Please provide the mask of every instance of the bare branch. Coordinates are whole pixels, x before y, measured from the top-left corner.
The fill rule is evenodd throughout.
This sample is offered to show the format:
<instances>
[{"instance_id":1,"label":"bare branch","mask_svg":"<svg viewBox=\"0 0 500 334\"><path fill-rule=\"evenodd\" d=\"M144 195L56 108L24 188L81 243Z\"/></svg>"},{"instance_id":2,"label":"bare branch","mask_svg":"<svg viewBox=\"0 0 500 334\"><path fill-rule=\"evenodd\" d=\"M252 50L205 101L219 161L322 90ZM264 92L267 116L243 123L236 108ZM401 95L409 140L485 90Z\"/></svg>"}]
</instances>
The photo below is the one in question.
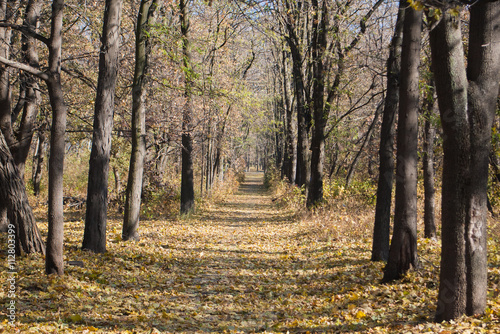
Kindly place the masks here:
<instances>
[{"instance_id":1,"label":"bare branch","mask_svg":"<svg viewBox=\"0 0 500 334\"><path fill-rule=\"evenodd\" d=\"M3 20L1 23L0 21L0 27L6 28L10 28L19 31L24 34L34 38L42 42L47 45L49 45L50 41L49 39L39 34L27 26L23 25L18 25L4 22Z\"/></svg>"},{"instance_id":2,"label":"bare branch","mask_svg":"<svg viewBox=\"0 0 500 334\"><path fill-rule=\"evenodd\" d=\"M49 75L45 72L39 70L33 67L26 64L15 61L10 60L0 56L0 63L4 64L4 65L22 70L27 72L45 81L49 80Z\"/></svg>"}]
</instances>

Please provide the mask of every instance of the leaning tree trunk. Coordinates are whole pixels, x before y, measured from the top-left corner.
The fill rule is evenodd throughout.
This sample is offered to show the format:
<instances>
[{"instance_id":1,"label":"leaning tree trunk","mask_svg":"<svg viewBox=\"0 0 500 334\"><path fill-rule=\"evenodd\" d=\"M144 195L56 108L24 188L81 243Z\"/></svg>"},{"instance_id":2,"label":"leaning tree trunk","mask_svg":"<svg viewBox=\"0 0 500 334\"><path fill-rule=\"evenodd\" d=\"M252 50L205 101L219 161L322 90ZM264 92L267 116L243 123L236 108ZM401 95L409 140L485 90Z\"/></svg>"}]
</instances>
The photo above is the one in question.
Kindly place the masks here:
<instances>
[{"instance_id":1,"label":"leaning tree trunk","mask_svg":"<svg viewBox=\"0 0 500 334\"><path fill-rule=\"evenodd\" d=\"M20 177L18 170L2 133L0 131L0 202L6 204L8 208L8 219L9 223L7 227L15 230L15 251L16 255L21 255L29 253L45 253L45 248L34 218L32 210L29 204L23 181Z\"/></svg>"},{"instance_id":2,"label":"leaning tree trunk","mask_svg":"<svg viewBox=\"0 0 500 334\"><path fill-rule=\"evenodd\" d=\"M183 61L185 80L184 100L182 126L182 156L181 189L181 207L180 212L184 214L192 212L195 204L194 199L193 153L192 124L192 82L193 70L190 63L189 40L188 34L189 26L189 21L187 7L187 0L180 0L179 2L181 29L182 41Z\"/></svg>"},{"instance_id":3,"label":"leaning tree trunk","mask_svg":"<svg viewBox=\"0 0 500 334\"><path fill-rule=\"evenodd\" d=\"M122 235L122 240L138 240L139 236L138 229L140 217L140 213L142 186L144 166L144 159L146 151L146 144L145 140L146 132L145 116L146 112L145 98L146 92L145 86L146 82L146 73L149 61L149 31L150 21L156 8L157 0L142 0L138 13L136 33L136 57L134 77L132 92L132 148L126 194L125 208Z\"/></svg>"},{"instance_id":4,"label":"leaning tree trunk","mask_svg":"<svg viewBox=\"0 0 500 334\"><path fill-rule=\"evenodd\" d=\"M34 132L35 132L35 125L39 107L40 99L39 79L33 75L23 71L21 74L21 85L24 93L23 112L18 130L16 134L16 144L9 145L22 179L24 180L25 165L31 145ZM28 64L34 68L39 68L38 55L36 44L36 39L30 36L22 34L22 51L24 63ZM23 25L36 32L43 2L39 0L33 0L28 3Z\"/></svg>"},{"instance_id":5,"label":"leaning tree trunk","mask_svg":"<svg viewBox=\"0 0 500 334\"><path fill-rule=\"evenodd\" d=\"M467 189L470 152L469 139L469 128L467 110L467 81L463 53L460 19L446 12L441 21L430 33L430 41L432 57L432 63L443 131L443 154L442 197L442 242L440 280L437 306L435 319L439 322L456 318L464 313L466 304L465 245L464 237L467 212Z\"/></svg>"},{"instance_id":6,"label":"leaning tree trunk","mask_svg":"<svg viewBox=\"0 0 500 334\"><path fill-rule=\"evenodd\" d=\"M394 126L398 108L399 100L399 80L401 64L401 52L403 25L406 0L401 0L400 4L393 38L391 43L389 56L387 62L387 90L384 108L381 128L379 153L380 159L376 206L371 261L387 261L389 255L390 237L390 222L394 167Z\"/></svg>"},{"instance_id":7,"label":"leaning tree trunk","mask_svg":"<svg viewBox=\"0 0 500 334\"><path fill-rule=\"evenodd\" d=\"M108 197L108 181L112 131L113 125L115 87L118 70L118 65L120 30L120 22L122 6L122 0L106 0L103 22L102 43L99 55L99 73L95 105L92 146L89 164L88 184L85 226L82 248L97 253L106 252L106 232Z\"/></svg>"},{"instance_id":8,"label":"leaning tree trunk","mask_svg":"<svg viewBox=\"0 0 500 334\"><path fill-rule=\"evenodd\" d=\"M491 131L495 116L500 78L500 0L490 2L480 2L473 5L470 10L470 23L467 73L468 83L468 108L470 128L471 154L469 200L469 209L466 225L466 239L467 295L466 311L468 315L482 314L486 309L487 277L487 193L489 157L491 146Z\"/></svg>"},{"instance_id":9,"label":"leaning tree trunk","mask_svg":"<svg viewBox=\"0 0 500 334\"><path fill-rule=\"evenodd\" d=\"M390 248L388 262L384 272L383 282L401 278L411 267L417 267L418 263L417 252L417 158L419 91L419 76L418 67L420 62L422 15L422 11L417 11L410 7L407 7L404 20L402 52L401 57L401 76L400 97L398 121L397 148L396 191L394 226L394 231Z\"/></svg>"}]
</instances>

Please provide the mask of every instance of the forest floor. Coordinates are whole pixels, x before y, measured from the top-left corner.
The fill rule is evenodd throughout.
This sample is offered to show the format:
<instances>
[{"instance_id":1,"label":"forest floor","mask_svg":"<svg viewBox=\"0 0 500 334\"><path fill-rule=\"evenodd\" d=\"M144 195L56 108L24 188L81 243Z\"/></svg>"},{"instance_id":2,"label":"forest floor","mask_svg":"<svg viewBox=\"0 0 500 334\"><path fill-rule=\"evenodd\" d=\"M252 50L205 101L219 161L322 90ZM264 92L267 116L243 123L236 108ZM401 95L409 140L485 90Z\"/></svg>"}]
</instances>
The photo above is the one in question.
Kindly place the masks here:
<instances>
[{"instance_id":1,"label":"forest floor","mask_svg":"<svg viewBox=\"0 0 500 334\"><path fill-rule=\"evenodd\" d=\"M110 218L108 225L108 252L98 255L80 250L84 221L80 218L65 223L65 261L76 261L82 266L67 265L63 277L45 276L42 256L36 255L17 259L18 266L15 327L11 327L6 320L8 299L5 287L0 293L0 332L11 333L132 333L227 332L240 333L263 332L318 333L459 333L500 332L500 307L498 284L500 280L500 254L496 240L490 239L489 308L484 316L464 317L454 322L437 324L432 321L435 310L437 290L439 245L437 241L421 239L419 245L422 267L396 283L381 285L383 263L370 262L371 243L367 217L372 216L372 208L339 205L339 209L333 213L335 221L319 223L313 219L296 217L292 211L278 208L262 184L262 173L247 173L246 178L236 193L213 205L204 205L195 215L171 219L145 220L141 223L142 240L135 242L121 242L121 219ZM7 268L6 252L2 251L2 267ZM1 281L6 282L8 270L2 270ZM46 224L41 223L41 230L46 234ZM3 246L7 237L1 236Z\"/></svg>"}]
</instances>

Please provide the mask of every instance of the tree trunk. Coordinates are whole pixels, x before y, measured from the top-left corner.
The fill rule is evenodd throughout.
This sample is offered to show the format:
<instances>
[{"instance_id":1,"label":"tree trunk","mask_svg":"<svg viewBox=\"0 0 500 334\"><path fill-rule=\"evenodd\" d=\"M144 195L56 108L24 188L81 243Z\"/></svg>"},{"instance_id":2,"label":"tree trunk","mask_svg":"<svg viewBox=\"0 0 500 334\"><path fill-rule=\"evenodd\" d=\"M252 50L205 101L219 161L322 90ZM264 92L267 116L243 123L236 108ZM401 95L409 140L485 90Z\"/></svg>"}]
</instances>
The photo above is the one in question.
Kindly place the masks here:
<instances>
[{"instance_id":1,"label":"tree trunk","mask_svg":"<svg viewBox=\"0 0 500 334\"><path fill-rule=\"evenodd\" d=\"M363 152L367 144L371 139L373 131L377 122L383 106L383 103L380 103L375 111L375 115L370 125L368 130L365 135L363 141L350 166L346 178L346 187L349 187L351 181L354 174L354 171L361 155Z\"/></svg>"},{"instance_id":2,"label":"tree trunk","mask_svg":"<svg viewBox=\"0 0 500 334\"><path fill-rule=\"evenodd\" d=\"M398 121L397 150L396 195L394 225L394 231L390 248L388 262L384 272L383 281L387 282L400 278L412 267L418 267L417 248L417 159L419 91L419 76L418 67L420 62L422 11L417 11L410 7L406 8L403 30L403 39L401 59L401 76L400 97Z\"/></svg>"},{"instance_id":3,"label":"tree trunk","mask_svg":"<svg viewBox=\"0 0 500 334\"><path fill-rule=\"evenodd\" d=\"M184 214L192 212L195 204L194 199L194 185L192 148L192 97L191 95L193 70L190 63L189 40L188 34L189 26L189 21L187 7L188 0L180 0L179 3L182 41L183 63L185 78L184 104L183 108L182 131L182 160L181 183L181 207L180 212Z\"/></svg>"},{"instance_id":4,"label":"tree trunk","mask_svg":"<svg viewBox=\"0 0 500 334\"><path fill-rule=\"evenodd\" d=\"M63 179L65 144L66 116L67 110L64 100L61 83L61 60L62 38L64 0L54 0L52 4L51 29L51 36L49 44L49 77L46 81L48 88L50 102L52 109L52 120L50 146L49 171L48 225L47 251L46 258L46 274L54 274L63 275L64 271L63 254L64 225L63 208Z\"/></svg>"},{"instance_id":5,"label":"tree trunk","mask_svg":"<svg viewBox=\"0 0 500 334\"><path fill-rule=\"evenodd\" d=\"M156 8L157 0L142 0L140 6L137 19L136 38L136 60L132 96L133 100L132 105L132 148L127 185L124 217L122 233L123 240L139 240L138 228L140 219L141 198L144 166L144 161L146 150L146 126L145 121L146 107L145 103L146 91L145 87L147 68L149 64L149 56L150 52L148 35L149 31L150 21Z\"/></svg>"},{"instance_id":6,"label":"tree trunk","mask_svg":"<svg viewBox=\"0 0 500 334\"><path fill-rule=\"evenodd\" d=\"M40 192L40 188L43 170L43 162L45 158L47 145L46 144L46 139L45 128L46 124L44 120L42 126L38 130L38 140L36 149L35 153L33 157L33 170L32 179L34 195L39 197Z\"/></svg>"},{"instance_id":7,"label":"tree trunk","mask_svg":"<svg viewBox=\"0 0 500 334\"><path fill-rule=\"evenodd\" d=\"M8 222L7 227L15 230L15 251L16 255L22 255L36 252L41 253L45 253L45 248L34 218L32 210L29 204L28 199L23 182L20 177L12 156L2 133L0 131L0 202L6 204L7 208Z\"/></svg>"},{"instance_id":8,"label":"tree trunk","mask_svg":"<svg viewBox=\"0 0 500 334\"><path fill-rule=\"evenodd\" d=\"M472 315L483 313L486 307L487 278L487 193L489 156L491 148L491 131L495 116L500 78L500 1L493 1L489 2L480 2L473 5L470 10L470 23L467 77L469 82L468 91L468 108L470 128L471 152L469 203L469 210L466 225L466 238L467 294L466 313Z\"/></svg>"},{"instance_id":9,"label":"tree trunk","mask_svg":"<svg viewBox=\"0 0 500 334\"><path fill-rule=\"evenodd\" d=\"M292 106L290 101L289 90L289 85L287 65L287 58L283 50L283 62L282 66L283 84L283 93L285 113L285 120L284 124L285 132L285 146L283 164L283 176L291 183L295 183L295 175L293 174L294 150L294 145L293 141L294 137L293 130L293 120L292 122L293 115Z\"/></svg>"},{"instance_id":10,"label":"tree trunk","mask_svg":"<svg viewBox=\"0 0 500 334\"><path fill-rule=\"evenodd\" d=\"M435 184L434 177L435 179L434 164L434 139L436 132L436 130L433 123L435 100L434 96L428 96L427 99L425 114L424 115L425 119L424 132L423 155L424 194L424 234L425 238L436 238L435 209Z\"/></svg>"},{"instance_id":11,"label":"tree trunk","mask_svg":"<svg viewBox=\"0 0 500 334\"><path fill-rule=\"evenodd\" d=\"M99 72L95 104L92 147L89 164L85 227L82 248L97 253L106 252L106 227L107 221L108 187L109 166L111 145L111 137L113 125L114 105L115 90L118 67L121 9L122 11L122 0L106 0L103 21L102 43L99 55Z\"/></svg>"},{"instance_id":12,"label":"tree trunk","mask_svg":"<svg viewBox=\"0 0 500 334\"><path fill-rule=\"evenodd\" d=\"M430 41L432 57L432 63L443 131L443 153L442 200L442 242L440 280L437 306L435 319L439 322L456 318L464 313L466 304L465 243L464 237L467 212L467 189L470 152L469 139L469 128L467 112L467 82L463 53L460 19L445 12L441 21L430 33Z\"/></svg>"},{"instance_id":13,"label":"tree trunk","mask_svg":"<svg viewBox=\"0 0 500 334\"><path fill-rule=\"evenodd\" d=\"M3 140L10 137L12 140L11 119L11 98L9 78L9 68L3 64L0 68L0 131L2 134ZM0 56L7 58L9 57L8 48L10 38L10 34L8 28L0 28L0 40L6 41L0 44ZM0 224L3 230L7 231L9 222L8 217L8 205L6 200L0 200ZM7 20L7 0L0 0L0 18L3 20ZM11 155L10 149L9 151L9 155Z\"/></svg>"},{"instance_id":14,"label":"tree trunk","mask_svg":"<svg viewBox=\"0 0 500 334\"><path fill-rule=\"evenodd\" d=\"M387 90L385 102L381 129L379 154L380 160L374 228L371 261L387 261L389 255L390 235L390 222L394 167L394 159L393 155L394 147L394 126L398 108L399 100L399 80L401 65L401 53L404 13L407 5L405 0L400 0L399 9L394 34L391 43L389 56L387 62Z\"/></svg>"},{"instance_id":15,"label":"tree trunk","mask_svg":"<svg viewBox=\"0 0 500 334\"><path fill-rule=\"evenodd\" d=\"M323 176L324 154L325 136L324 132L329 114L325 114L324 101L325 86L323 57L327 44L326 36L328 23L327 24L328 10L325 0L320 11L318 0L312 0L313 15L312 19L313 23L312 49L313 75L313 91L312 95L313 125L312 131L311 148L310 182L307 195L306 206L311 208L320 203L323 199Z\"/></svg>"}]
</instances>

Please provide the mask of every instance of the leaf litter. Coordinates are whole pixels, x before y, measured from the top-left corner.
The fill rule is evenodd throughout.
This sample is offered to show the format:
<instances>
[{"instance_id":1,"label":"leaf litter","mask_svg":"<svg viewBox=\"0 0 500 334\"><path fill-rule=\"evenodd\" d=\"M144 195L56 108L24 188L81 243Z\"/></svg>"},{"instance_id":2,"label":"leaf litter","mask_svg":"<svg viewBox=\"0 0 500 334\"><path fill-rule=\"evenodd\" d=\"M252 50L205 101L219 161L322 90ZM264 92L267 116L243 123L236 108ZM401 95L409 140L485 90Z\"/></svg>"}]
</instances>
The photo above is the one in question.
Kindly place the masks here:
<instances>
[{"instance_id":1,"label":"leaf litter","mask_svg":"<svg viewBox=\"0 0 500 334\"><path fill-rule=\"evenodd\" d=\"M353 201L341 203L326 212L305 215L274 205L270 194L262 188L261 174L249 174L238 192L217 203L206 204L193 217L164 220L141 220L141 241L121 242L121 219L112 217L108 222L108 251L101 255L80 250L84 226L83 219L65 223L65 276L45 276L43 259L39 254L17 259L19 274L17 282L16 317L15 327L8 324L6 306L9 301L5 288L1 290L0 333L190 333L199 332L252 333L256 332L283 333L496 333L500 327L500 303L499 299L500 261L497 233L490 233L488 307L485 314L441 323L432 323L437 295L440 242L420 238L418 247L423 267L409 273L403 280L390 284L381 285L383 264L370 261L372 207ZM2 283L8 279L5 250L2 254ZM46 234L46 222L39 225ZM6 245L6 236L2 234L2 245Z\"/></svg>"}]
</instances>

